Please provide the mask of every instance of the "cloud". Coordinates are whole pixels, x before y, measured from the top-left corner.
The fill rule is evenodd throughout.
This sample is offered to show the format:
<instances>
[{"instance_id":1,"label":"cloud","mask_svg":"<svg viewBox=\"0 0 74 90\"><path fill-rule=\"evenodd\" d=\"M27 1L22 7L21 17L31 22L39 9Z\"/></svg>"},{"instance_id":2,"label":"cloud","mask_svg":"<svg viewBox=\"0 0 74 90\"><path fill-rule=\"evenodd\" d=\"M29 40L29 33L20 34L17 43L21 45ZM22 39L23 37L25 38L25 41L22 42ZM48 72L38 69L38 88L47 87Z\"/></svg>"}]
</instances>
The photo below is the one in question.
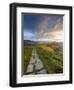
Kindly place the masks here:
<instances>
[{"instance_id":1,"label":"cloud","mask_svg":"<svg viewBox=\"0 0 74 90\"><path fill-rule=\"evenodd\" d=\"M24 40L29 39L27 40L34 38L36 36L32 33L30 32L26 32L26 30L23 34L23 36Z\"/></svg>"},{"instance_id":2,"label":"cloud","mask_svg":"<svg viewBox=\"0 0 74 90\"><path fill-rule=\"evenodd\" d=\"M44 18L39 22L37 30L40 32L40 30L46 30L48 26L48 22L51 18L52 17L44 16Z\"/></svg>"},{"instance_id":3,"label":"cloud","mask_svg":"<svg viewBox=\"0 0 74 90\"><path fill-rule=\"evenodd\" d=\"M38 19L38 22L35 24L37 24L35 29L34 27L33 30L28 30L29 31L28 32L24 32L24 39L36 40L43 41L63 41L64 34L63 36L64 32L63 34L63 15L62 17L53 15L47 15L43 16L40 20L40 17L36 19ZM23 31L28 31L26 30Z\"/></svg>"},{"instance_id":4,"label":"cloud","mask_svg":"<svg viewBox=\"0 0 74 90\"><path fill-rule=\"evenodd\" d=\"M56 25L55 23L54 30L57 31L63 31L63 22L60 20L62 19L58 19Z\"/></svg>"},{"instance_id":5,"label":"cloud","mask_svg":"<svg viewBox=\"0 0 74 90\"><path fill-rule=\"evenodd\" d=\"M43 26L46 28L41 27L43 28L37 31L39 32L36 32L36 37L35 38L39 40L44 40L42 39L49 41L63 41L64 38L62 37L64 37L63 32L63 21L62 23L61 19L58 19L55 25L51 28L47 28L47 24L49 24L47 23L46 22L49 20L47 20L41 24L46 26ZM44 24L45 22L46 23L46 24Z\"/></svg>"}]
</instances>

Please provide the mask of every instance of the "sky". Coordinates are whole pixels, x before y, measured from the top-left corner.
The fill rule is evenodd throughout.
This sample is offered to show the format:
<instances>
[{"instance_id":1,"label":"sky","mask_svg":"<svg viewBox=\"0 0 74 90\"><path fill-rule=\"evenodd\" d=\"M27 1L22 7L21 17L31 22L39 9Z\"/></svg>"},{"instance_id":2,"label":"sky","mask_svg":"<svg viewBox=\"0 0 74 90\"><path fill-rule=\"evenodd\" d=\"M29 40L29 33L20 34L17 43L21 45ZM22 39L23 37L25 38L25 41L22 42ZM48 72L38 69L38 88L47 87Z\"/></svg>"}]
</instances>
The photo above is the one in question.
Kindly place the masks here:
<instances>
[{"instance_id":1,"label":"sky","mask_svg":"<svg viewBox=\"0 0 74 90\"><path fill-rule=\"evenodd\" d=\"M50 14L46 15L41 14L43 15L37 14L23 14L22 18L22 22L23 26L22 24L23 28L23 39L26 40L41 41L48 41L48 42L52 41L63 42L64 37L63 33L64 35L63 30L63 15L54 15Z\"/></svg>"}]
</instances>

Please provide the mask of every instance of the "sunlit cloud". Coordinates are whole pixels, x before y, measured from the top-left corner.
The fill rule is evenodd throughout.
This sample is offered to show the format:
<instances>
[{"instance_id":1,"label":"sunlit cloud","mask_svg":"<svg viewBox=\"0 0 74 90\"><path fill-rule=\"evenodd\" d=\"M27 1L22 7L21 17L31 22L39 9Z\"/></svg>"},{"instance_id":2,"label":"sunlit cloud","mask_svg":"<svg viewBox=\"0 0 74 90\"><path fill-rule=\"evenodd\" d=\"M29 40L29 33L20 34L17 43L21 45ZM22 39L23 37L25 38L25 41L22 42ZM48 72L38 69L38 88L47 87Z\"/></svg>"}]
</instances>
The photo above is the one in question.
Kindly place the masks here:
<instances>
[{"instance_id":1,"label":"sunlit cloud","mask_svg":"<svg viewBox=\"0 0 74 90\"><path fill-rule=\"evenodd\" d=\"M55 27L49 28L43 29L43 27L40 31L39 29L37 33L36 31L36 38L39 40L43 40L44 38L44 41L60 41L58 42L63 41L64 37L63 33L64 35L63 30L63 23L59 22L61 21L59 19L58 22L53 26ZM50 29L51 29L51 30L50 31Z\"/></svg>"}]
</instances>

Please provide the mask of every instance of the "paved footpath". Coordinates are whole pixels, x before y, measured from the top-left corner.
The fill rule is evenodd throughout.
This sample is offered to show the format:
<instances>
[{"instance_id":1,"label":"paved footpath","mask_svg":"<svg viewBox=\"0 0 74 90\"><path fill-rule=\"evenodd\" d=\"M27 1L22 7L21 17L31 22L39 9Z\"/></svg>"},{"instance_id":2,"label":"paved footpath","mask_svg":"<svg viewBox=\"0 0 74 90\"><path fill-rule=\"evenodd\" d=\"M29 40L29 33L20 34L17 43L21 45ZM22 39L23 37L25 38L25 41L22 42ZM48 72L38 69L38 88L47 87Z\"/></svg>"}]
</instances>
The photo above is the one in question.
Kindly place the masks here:
<instances>
[{"instance_id":1,"label":"paved footpath","mask_svg":"<svg viewBox=\"0 0 74 90\"><path fill-rule=\"evenodd\" d=\"M37 74L46 74L47 73L45 69L44 68L43 64L39 58L38 59L38 55L35 48L34 48L32 52L32 55L27 69L27 73L31 75L34 75L36 73ZM35 72L34 71L35 69Z\"/></svg>"}]
</instances>

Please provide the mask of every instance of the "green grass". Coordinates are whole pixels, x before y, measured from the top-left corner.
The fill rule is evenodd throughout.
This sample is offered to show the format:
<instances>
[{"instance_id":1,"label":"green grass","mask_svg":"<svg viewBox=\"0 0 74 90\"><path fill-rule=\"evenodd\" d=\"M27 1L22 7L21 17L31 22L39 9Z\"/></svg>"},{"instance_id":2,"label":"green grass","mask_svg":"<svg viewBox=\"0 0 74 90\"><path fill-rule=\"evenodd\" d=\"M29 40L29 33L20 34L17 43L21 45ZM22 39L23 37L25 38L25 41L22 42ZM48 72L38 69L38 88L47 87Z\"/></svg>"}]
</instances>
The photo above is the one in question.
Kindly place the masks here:
<instances>
[{"instance_id":1,"label":"green grass","mask_svg":"<svg viewBox=\"0 0 74 90\"><path fill-rule=\"evenodd\" d=\"M50 45L44 45L46 44L42 45L36 45L38 46L32 45L24 46L24 74L28 73L27 72L27 68L30 61L30 59L32 55L32 49L35 48L36 48L37 54L38 52L38 57L39 57L43 64L45 69L46 69L47 73L50 74L63 73L63 48L60 48L58 44L57 49L54 44L54 46L53 47L48 46ZM33 67L33 71L36 75L35 65Z\"/></svg>"},{"instance_id":2,"label":"green grass","mask_svg":"<svg viewBox=\"0 0 74 90\"><path fill-rule=\"evenodd\" d=\"M24 46L24 75L26 73L28 64L29 64L32 53L32 51L33 47L31 46Z\"/></svg>"},{"instance_id":3,"label":"green grass","mask_svg":"<svg viewBox=\"0 0 74 90\"><path fill-rule=\"evenodd\" d=\"M48 75L49 74L62 73L63 71L63 56L62 56L57 52L59 51L52 53L50 52L41 48L37 47L36 49L39 57L41 60L44 66L47 71ZM62 53L63 53L63 52L62 51Z\"/></svg>"},{"instance_id":4,"label":"green grass","mask_svg":"<svg viewBox=\"0 0 74 90\"><path fill-rule=\"evenodd\" d=\"M37 72L35 68L35 64L33 67L33 73L36 74L37 74Z\"/></svg>"}]
</instances>

